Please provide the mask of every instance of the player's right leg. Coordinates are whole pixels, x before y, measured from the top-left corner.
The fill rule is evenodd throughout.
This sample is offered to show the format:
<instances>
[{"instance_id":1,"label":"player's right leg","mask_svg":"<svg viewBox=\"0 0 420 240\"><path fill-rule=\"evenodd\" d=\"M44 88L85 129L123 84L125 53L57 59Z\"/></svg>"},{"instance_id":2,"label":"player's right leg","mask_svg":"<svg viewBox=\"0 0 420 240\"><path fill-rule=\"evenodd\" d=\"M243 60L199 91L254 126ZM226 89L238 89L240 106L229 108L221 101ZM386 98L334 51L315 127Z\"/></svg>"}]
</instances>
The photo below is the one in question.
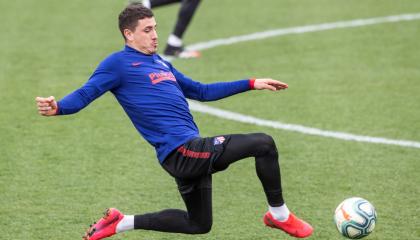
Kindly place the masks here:
<instances>
[{"instance_id":1,"label":"player's right leg","mask_svg":"<svg viewBox=\"0 0 420 240\"><path fill-rule=\"evenodd\" d=\"M97 240L105 238L113 235L117 233L117 225L121 222L124 217L124 216L121 212L114 208L111 208L106 210L103 217L93 224L92 224L83 237L83 240Z\"/></svg>"},{"instance_id":2,"label":"player's right leg","mask_svg":"<svg viewBox=\"0 0 420 240\"><path fill-rule=\"evenodd\" d=\"M187 211L176 209L167 209L159 212L140 215L135 215L135 229L152 230L156 231L177 233L194 234L204 234L210 232L212 225L212 205L211 174L199 180L177 181L179 189L187 209Z\"/></svg>"},{"instance_id":3,"label":"player's right leg","mask_svg":"<svg viewBox=\"0 0 420 240\"><path fill-rule=\"evenodd\" d=\"M258 133L253 134L241 134L225 135L224 150L221 156L216 159L213 164L214 171L221 171L227 168L231 164L241 159L251 157L255 157L255 163L257 175L261 181L269 206L269 210L264 217L264 222L267 226L280 229L292 236L300 238L310 236L313 231L312 227L304 221L298 218L288 210L283 198L281 184L280 168L278 158L278 152L274 141L269 135Z\"/></svg>"},{"instance_id":4,"label":"player's right leg","mask_svg":"<svg viewBox=\"0 0 420 240\"><path fill-rule=\"evenodd\" d=\"M211 174L198 180L178 181L179 189L188 211L177 209L168 209L157 212L135 215L124 215L116 209L112 208L107 210L104 216L92 225L83 237L83 240L98 240L103 239L124 231L136 229L149 230L164 232L192 234L204 234L209 232L212 226Z\"/></svg>"}]
</instances>

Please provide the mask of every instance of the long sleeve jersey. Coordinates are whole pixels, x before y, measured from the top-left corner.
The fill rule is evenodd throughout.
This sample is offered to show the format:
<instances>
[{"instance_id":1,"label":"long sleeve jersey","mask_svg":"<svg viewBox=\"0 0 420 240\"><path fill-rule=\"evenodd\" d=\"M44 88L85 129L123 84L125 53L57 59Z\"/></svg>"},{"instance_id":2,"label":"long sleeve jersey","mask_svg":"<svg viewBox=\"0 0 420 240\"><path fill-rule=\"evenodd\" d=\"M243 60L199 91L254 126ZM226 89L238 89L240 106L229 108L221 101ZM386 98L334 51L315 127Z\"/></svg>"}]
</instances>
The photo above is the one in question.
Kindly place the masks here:
<instances>
[{"instance_id":1,"label":"long sleeve jersey","mask_svg":"<svg viewBox=\"0 0 420 240\"><path fill-rule=\"evenodd\" d=\"M102 61L87 82L80 88L65 97L58 102L58 114L63 115L76 113L107 91L111 91L125 111L138 131L155 149L160 163L175 149L186 142L199 136L199 131L190 112L186 98L202 101L210 101L219 99L252 89L249 79L208 84L204 84L194 81L177 70L168 62L164 60L157 54L149 55L144 54L126 45L123 50L112 54Z\"/></svg>"}]
</instances>

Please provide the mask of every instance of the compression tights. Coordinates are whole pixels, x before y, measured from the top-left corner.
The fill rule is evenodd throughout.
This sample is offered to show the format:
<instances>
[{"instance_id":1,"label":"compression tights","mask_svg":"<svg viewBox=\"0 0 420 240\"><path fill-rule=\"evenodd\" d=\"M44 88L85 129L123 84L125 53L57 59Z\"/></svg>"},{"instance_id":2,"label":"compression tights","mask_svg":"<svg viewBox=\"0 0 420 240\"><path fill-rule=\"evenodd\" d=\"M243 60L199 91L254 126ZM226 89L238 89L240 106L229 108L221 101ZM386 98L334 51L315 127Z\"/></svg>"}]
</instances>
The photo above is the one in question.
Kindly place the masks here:
<instances>
[{"instance_id":1,"label":"compression tights","mask_svg":"<svg viewBox=\"0 0 420 240\"><path fill-rule=\"evenodd\" d=\"M230 138L222 155L215 161L213 166L216 171L221 171L226 169L231 164L239 160L250 157L255 157L255 163L257 175L261 182L269 204L272 206L281 206L284 202L282 197L280 171L278 160L278 153L274 141L269 135L259 133L253 134L237 134L229 135ZM211 189L207 188L200 188L182 195L184 201L188 211L176 209L168 209L158 212L139 215L135 215L135 229L153 230L167 232L194 234L202 234L210 231L212 224L212 202Z\"/></svg>"}]
</instances>

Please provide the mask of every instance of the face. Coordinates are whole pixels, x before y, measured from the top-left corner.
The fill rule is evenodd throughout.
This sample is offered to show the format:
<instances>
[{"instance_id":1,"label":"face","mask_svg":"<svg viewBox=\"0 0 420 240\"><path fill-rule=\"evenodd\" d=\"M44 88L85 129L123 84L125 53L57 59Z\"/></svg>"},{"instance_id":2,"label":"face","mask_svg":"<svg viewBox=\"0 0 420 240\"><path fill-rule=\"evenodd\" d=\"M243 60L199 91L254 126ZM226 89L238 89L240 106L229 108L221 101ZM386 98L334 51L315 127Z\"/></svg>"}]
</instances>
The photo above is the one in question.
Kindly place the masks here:
<instances>
[{"instance_id":1,"label":"face","mask_svg":"<svg viewBox=\"0 0 420 240\"><path fill-rule=\"evenodd\" d=\"M154 17L150 18L146 18L138 20L138 24L134 31L127 29L124 30L124 34L126 38L127 45L145 54L149 54L149 55L153 54L157 52L158 42L158 36L156 30L156 22Z\"/></svg>"}]
</instances>

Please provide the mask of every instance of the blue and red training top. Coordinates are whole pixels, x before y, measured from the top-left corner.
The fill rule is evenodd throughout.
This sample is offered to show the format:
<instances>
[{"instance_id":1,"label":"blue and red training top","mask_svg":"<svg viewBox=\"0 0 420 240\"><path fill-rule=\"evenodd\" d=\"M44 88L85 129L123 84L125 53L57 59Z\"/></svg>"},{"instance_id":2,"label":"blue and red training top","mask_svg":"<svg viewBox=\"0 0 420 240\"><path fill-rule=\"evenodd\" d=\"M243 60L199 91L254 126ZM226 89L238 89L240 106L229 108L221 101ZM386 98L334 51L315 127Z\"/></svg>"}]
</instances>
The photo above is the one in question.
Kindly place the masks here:
<instances>
[{"instance_id":1,"label":"blue and red training top","mask_svg":"<svg viewBox=\"0 0 420 240\"><path fill-rule=\"evenodd\" d=\"M107 91L111 91L125 111L140 134L156 149L156 153L160 163L164 161L168 154L181 145L190 140L199 136L199 131L190 112L186 98L202 101L213 101L252 89L253 81L248 79L229 82L224 82L208 84L204 84L194 81L177 70L168 62L164 60L157 54L149 55L144 54L126 45L124 50L112 54L102 61L87 82L80 88L65 97L58 102L58 114L63 115L76 113Z\"/></svg>"}]
</instances>

